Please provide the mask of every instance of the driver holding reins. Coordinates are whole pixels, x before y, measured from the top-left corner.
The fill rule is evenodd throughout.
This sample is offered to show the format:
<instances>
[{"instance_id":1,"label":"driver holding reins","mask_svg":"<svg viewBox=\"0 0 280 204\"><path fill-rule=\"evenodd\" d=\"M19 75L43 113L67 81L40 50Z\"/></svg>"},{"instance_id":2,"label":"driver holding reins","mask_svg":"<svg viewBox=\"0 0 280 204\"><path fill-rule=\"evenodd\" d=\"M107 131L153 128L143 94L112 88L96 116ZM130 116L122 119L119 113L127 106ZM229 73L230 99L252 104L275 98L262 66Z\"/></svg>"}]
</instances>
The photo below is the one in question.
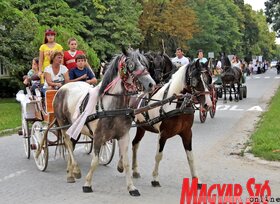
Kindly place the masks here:
<instances>
[{"instance_id":1,"label":"driver holding reins","mask_svg":"<svg viewBox=\"0 0 280 204\"><path fill-rule=\"evenodd\" d=\"M177 48L176 51L176 57L172 59L172 63L176 65L176 67L180 67L184 65L188 65L189 64L189 60L188 58L184 56L184 54L182 50L182 48Z\"/></svg>"}]
</instances>

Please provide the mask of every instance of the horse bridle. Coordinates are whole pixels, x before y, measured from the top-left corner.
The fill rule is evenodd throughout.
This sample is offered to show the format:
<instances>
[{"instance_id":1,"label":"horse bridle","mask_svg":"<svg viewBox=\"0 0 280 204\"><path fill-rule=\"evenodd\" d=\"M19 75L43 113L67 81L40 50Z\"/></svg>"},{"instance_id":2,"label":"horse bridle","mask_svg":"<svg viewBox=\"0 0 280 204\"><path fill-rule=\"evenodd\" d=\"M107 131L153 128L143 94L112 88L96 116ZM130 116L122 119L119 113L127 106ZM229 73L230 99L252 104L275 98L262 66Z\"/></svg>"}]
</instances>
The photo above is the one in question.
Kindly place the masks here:
<instances>
[{"instance_id":1,"label":"horse bridle","mask_svg":"<svg viewBox=\"0 0 280 204\"><path fill-rule=\"evenodd\" d=\"M187 85L189 85L191 89L191 94L195 97L197 97L205 95L211 93L208 91L199 91L194 88L196 87L192 85L192 74L194 70L193 69L190 73L189 71L189 76L187 81ZM209 71L206 69L204 70L200 70L200 74L201 73L200 75L201 77L201 74L204 74ZM204 77L202 77L203 82L201 83L203 83L207 86L208 86L208 90L210 88L207 83L204 81Z\"/></svg>"},{"instance_id":2,"label":"horse bridle","mask_svg":"<svg viewBox=\"0 0 280 204\"><path fill-rule=\"evenodd\" d=\"M136 64L132 69L127 66L127 60L130 58L123 56L122 56L119 62L118 67L120 77L123 83L126 90L126 91L131 92L131 91L135 93L140 90L138 86L136 84L138 80L139 77L142 76L149 74L149 73L146 67L143 69L139 70L135 70L136 68ZM131 77L132 79L132 83L128 82L128 78Z\"/></svg>"}]
</instances>

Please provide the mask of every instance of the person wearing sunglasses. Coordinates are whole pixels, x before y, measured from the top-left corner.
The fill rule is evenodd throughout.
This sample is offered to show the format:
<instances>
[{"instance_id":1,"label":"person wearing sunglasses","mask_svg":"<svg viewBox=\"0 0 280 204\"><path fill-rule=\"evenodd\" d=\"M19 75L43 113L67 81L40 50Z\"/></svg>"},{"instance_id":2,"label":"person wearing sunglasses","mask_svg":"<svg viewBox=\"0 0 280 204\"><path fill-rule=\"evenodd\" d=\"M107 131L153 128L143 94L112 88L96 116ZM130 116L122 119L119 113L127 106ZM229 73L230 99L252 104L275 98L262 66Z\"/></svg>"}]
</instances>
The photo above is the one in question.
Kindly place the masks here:
<instances>
[{"instance_id":1,"label":"person wearing sunglasses","mask_svg":"<svg viewBox=\"0 0 280 204\"><path fill-rule=\"evenodd\" d=\"M52 29L48 29L45 31L44 42L40 47L39 50L39 73L38 73L41 77L41 84L45 83L44 82L43 73L46 66L50 65L50 60L51 56L54 52L59 51L59 52L63 51L63 47L55 41L56 32Z\"/></svg>"}]
</instances>

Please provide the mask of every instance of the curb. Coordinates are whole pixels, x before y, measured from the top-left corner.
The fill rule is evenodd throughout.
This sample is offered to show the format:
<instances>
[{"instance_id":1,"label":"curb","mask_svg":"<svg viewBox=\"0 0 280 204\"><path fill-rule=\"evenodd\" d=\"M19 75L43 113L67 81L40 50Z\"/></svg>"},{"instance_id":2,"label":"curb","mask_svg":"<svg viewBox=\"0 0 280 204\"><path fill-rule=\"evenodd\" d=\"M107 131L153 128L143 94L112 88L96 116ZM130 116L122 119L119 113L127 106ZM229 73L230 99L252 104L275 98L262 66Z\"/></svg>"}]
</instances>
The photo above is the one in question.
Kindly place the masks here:
<instances>
[{"instance_id":1,"label":"curb","mask_svg":"<svg viewBox=\"0 0 280 204\"><path fill-rule=\"evenodd\" d=\"M255 162L259 164L266 165L271 167L280 168L280 162L278 161L270 161L262 159L259 157L255 157L251 152L250 154L251 147L249 146L245 148L244 153L244 158L248 159Z\"/></svg>"},{"instance_id":2,"label":"curb","mask_svg":"<svg viewBox=\"0 0 280 204\"><path fill-rule=\"evenodd\" d=\"M18 127L9 129L1 130L0 132L0 136L10 136L7 134L15 133L22 127L20 126Z\"/></svg>"}]
</instances>

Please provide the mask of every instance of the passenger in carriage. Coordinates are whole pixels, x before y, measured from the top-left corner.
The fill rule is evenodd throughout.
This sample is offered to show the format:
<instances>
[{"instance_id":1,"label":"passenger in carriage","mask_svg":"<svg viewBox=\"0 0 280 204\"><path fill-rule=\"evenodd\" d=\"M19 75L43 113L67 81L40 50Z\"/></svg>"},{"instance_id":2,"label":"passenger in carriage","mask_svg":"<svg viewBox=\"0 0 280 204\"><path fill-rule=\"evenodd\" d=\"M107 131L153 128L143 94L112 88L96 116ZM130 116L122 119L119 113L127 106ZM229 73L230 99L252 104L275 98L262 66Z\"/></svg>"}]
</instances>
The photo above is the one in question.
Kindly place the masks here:
<instances>
[{"instance_id":1,"label":"passenger in carriage","mask_svg":"<svg viewBox=\"0 0 280 204\"><path fill-rule=\"evenodd\" d=\"M189 64L189 60L188 58L184 56L184 54L182 50L182 48L177 48L176 51L176 57L172 59L172 63L173 63L177 66L175 67L180 67L184 65L188 65Z\"/></svg>"},{"instance_id":2,"label":"passenger in carriage","mask_svg":"<svg viewBox=\"0 0 280 204\"><path fill-rule=\"evenodd\" d=\"M65 51L64 54L64 64L68 69L69 70L73 69L77 67L76 62L76 57L79 55L85 55L85 54L82 50L78 50L77 48L78 46L78 42L76 38L69 38L68 41L69 50ZM89 64L86 61L86 66L90 68Z\"/></svg>"},{"instance_id":3,"label":"passenger in carriage","mask_svg":"<svg viewBox=\"0 0 280 204\"><path fill-rule=\"evenodd\" d=\"M73 82L80 81L84 81L92 85L95 85L97 82L97 80L94 73L92 72L90 68L87 67L87 60L85 55L83 54L81 54L76 56L76 66L75 68L70 70L69 73L70 81Z\"/></svg>"},{"instance_id":4,"label":"passenger in carriage","mask_svg":"<svg viewBox=\"0 0 280 204\"><path fill-rule=\"evenodd\" d=\"M241 69L241 62L237 56L235 55L234 55L231 61L232 67L236 67L240 69Z\"/></svg>"},{"instance_id":5,"label":"passenger in carriage","mask_svg":"<svg viewBox=\"0 0 280 204\"><path fill-rule=\"evenodd\" d=\"M208 60L204 57L204 54L202 49L199 49L197 52L197 58L194 59L194 61L199 60L199 62L204 64L207 63Z\"/></svg>"},{"instance_id":6,"label":"passenger in carriage","mask_svg":"<svg viewBox=\"0 0 280 204\"><path fill-rule=\"evenodd\" d=\"M68 70L66 66L62 65L63 57L63 53L58 51L57 51L52 54L50 62L51 64L45 68L44 73L45 80L44 85L42 91L44 97L45 95L46 90L50 90L51 89L55 90L59 89L62 85L69 82L69 75Z\"/></svg>"},{"instance_id":7,"label":"passenger in carriage","mask_svg":"<svg viewBox=\"0 0 280 204\"><path fill-rule=\"evenodd\" d=\"M41 45L39 49L39 75L41 78L41 82L43 85L44 81L44 74L41 74L44 72L45 68L51 64L51 55L56 51L63 51L63 47L55 41L56 32L55 31L51 29L47 29L45 32L44 40L44 44Z\"/></svg>"},{"instance_id":8,"label":"passenger in carriage","mask_svg":"<svg viewBox=\"0 0 280 204\"><path fill-rule=\"evenodd\" d=\"M38 76L39 70L39 60L38 58L34 58L32 61L32 69L29 70L27 74L23 78L23 83L27 86L31 85L31 90L33 94L35 93L35 89L38 88L39 88L40 84L40 77Z\"/></svg>"}]
</instances>

